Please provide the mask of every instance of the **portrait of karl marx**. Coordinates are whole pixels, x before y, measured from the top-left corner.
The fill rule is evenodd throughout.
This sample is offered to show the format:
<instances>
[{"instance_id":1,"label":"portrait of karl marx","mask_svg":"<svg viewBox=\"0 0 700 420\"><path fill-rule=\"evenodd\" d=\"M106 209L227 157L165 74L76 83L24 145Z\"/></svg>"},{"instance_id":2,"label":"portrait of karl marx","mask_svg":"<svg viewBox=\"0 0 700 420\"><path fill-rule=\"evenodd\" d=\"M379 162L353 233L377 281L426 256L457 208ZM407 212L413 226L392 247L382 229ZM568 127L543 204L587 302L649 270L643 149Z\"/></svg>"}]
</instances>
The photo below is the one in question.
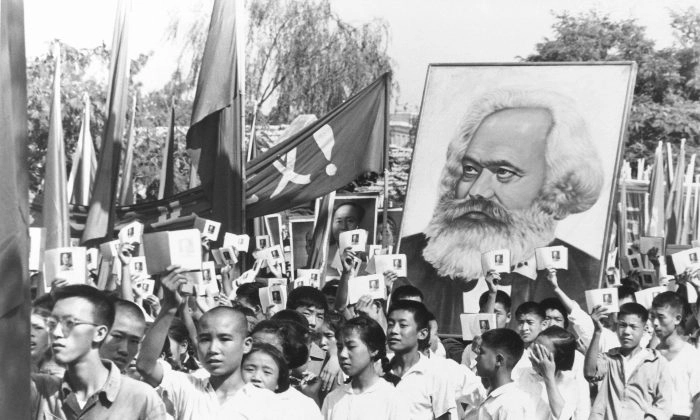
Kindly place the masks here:
<instances>
[{"instance_id":1,"label":"portrait of karl marx","mask_svg":"<svg viewBox=\"0 0 700 420\"><path fill-rule=\"evenodd\" d=\"M407 281L423 291L426 305L439 311L438 320L442 330L452 333L459 332L459 314L463 312L477 312L479 308L463 308L462 294L473 289L481 275L481 254L498 249L510 249L513 268L529 265L534 277L535 267L534 249L540 247L562 245L569 247L569 270L558 273L561 287L572 297L582 297L585 289L597 283L599 260L555 237L556 224L570 215L590 209L599 199L603 182L602 164L594 146L590 141L586 124L570 99L560 94L541 90L503 90L490 92L472 102L448 147L446 161L441 173L437 202L428 226L421 232L402 239L401 250L409 260ZM513 309L524 300L538 300L551 294L544 270L537 273L534 282L517 273L502 275L504 282L512 284Z\"/></svg>"}]
</instances>

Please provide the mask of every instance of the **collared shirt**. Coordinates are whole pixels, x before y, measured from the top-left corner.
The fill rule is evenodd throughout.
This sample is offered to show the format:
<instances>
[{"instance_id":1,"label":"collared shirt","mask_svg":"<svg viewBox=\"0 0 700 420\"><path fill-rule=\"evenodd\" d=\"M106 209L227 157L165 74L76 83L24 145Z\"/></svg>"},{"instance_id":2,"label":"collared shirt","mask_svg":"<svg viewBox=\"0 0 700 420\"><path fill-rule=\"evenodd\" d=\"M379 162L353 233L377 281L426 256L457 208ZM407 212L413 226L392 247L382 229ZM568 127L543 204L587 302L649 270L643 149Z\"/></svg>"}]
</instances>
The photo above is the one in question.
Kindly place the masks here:
<instances>
[{"instance_id":1,"label":"collared shirt","mask_svg":"<svg viewBox=\"0 0 700 420\"><path fill-rule=\"evenodd\" d=\"M402 394L409 403L409 419L416 420L430 420L449 412L452 417L456 412L456 406L454 389L450 389L450 380L441 373L439 367L428 358L419 353L419 360L403 374L400 381L396 386L396 390Z\"/></svg>"},{"instance_id":2,"label":"collared shirt","mask_svg":"<svg viewBox=\"0 0 700 420\"><path fill-rule=\"evenodd\" d=\"M70 420L76 419L93 420L112 420L135 419L164 420L168 418L164 404L160 399L154 389L146 384L121 375L115 364L110 361L102 360L103 364L109 369L108 379L102 388L87 399L83 407L79 405L75 394L66 380L66 375L63 379L49 375L33 375L31 388L32 398L32 418L39 420L61 419Z\"/></svg>"},{"instance_id":3,"label":"collared shirt","mask_svg":"<svg viewBox=\"0 0 700 420\"><path fill-rule=\"evenodd\" d=\"M578 303L573 302L571 311L568 315L568 319L571 324L574 331L586 346L590 345L594 331L594 324L589 314L582 310ZM602 353L606 352L613 348L620 346L619 340L616 334L612 331L606 328L602 329L599 344L599 351Z\"/></svg>"},{"instance_id":4,"label":"collared shirt","mask_svg":"<svg viewBox=\"0 0 700 420\"><path fill-rule=\"evenodd\" d=\"M523 420L532 418L532 411L530 397L524 392L513 382L511 382L491 391L485 399L478 404L478 408L473 412L468 414L465 419L469 420Z\"/></svg>"},{"instance_id":5,"label":"collared shirt","mask_svg":"<svg viewBox=\"0 0 700 420\"><path fill-rule=\"evenodd\" d=\"M671 396L673 414L679 416L689 416L692 410L693 402L700 392L700 352L690 344L684 343L683 347L673 359L668 361L668 365L673 389Z\"/></svg>"},{"instance_id":6,"label":"collared shirt","mask_svg":"<svg viewBox=\"0 0 700 420\"><path fill-rule=\"evenodd\" d=\"M408 411L409 404L393 385L383 379L379 379L375 384L362 392L356 392L349 383L343 385L329 394L324 401L322 409L323 419L328 420L371 420L375 419L390 420L403 420L411 418Z\"/></svg>"},{"instance_id":7,"label":"collared shirt","mask_svg":"<svg viewBox=\"0 0 700 420\"><path fill-rule=\"evenodd\" d=\"M199 378L191 374L164 369L163 378L158 388L161 390L162 396L168 406L173 408L173 417L177 420L192 420L199 419L216 420L220 419L235 420L256 420L275 419L276 401L274 394L269 390L257 388L251 384L247 384L232 396L221 403L215 391L208 378Z\"/></svg>"},{"instance_id":8,"label":"collared shirt","mask_svg":"<svg viewBox=\"0 0 700 420\"><path fill-rule=\"evenodd\" d=\"M671 414L671 406L670 397L672 390L672 384L667 361L655 350L644 348L639 350L643 357L640 364L629 375L625 375L625 369L622 355L619 348L615 348L599 356L597 362L596 373L591 379L600 382L598 387L599 391L591 410L590 420L598 420L637 419L649 415L659 419L668 419Z\"/></svg>"}]
</instances>

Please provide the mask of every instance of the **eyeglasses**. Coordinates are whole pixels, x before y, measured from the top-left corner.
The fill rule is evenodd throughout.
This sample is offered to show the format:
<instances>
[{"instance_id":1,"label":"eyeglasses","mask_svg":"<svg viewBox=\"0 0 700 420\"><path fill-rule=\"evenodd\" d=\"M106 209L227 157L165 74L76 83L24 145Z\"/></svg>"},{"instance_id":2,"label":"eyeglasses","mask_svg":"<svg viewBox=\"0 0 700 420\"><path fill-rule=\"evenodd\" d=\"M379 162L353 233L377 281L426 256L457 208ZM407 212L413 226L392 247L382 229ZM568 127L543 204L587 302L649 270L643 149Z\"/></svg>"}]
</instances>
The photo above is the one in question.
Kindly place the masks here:
<instances>
[{"instance_id":1,"label":"eyeglasses","mask_svg":"<svg viewBox=\"0 0 700 420\"><path fill-rule=\"evenodd\" d=\"M65 334L69 334L73 329L75 327L79 325L88 325L97 326L102 325L95 323L72 318L63 318L61 319L51 318L46 321L48 331L53 333L60 324L62 330Z\"/></svg>"}]
</instances>

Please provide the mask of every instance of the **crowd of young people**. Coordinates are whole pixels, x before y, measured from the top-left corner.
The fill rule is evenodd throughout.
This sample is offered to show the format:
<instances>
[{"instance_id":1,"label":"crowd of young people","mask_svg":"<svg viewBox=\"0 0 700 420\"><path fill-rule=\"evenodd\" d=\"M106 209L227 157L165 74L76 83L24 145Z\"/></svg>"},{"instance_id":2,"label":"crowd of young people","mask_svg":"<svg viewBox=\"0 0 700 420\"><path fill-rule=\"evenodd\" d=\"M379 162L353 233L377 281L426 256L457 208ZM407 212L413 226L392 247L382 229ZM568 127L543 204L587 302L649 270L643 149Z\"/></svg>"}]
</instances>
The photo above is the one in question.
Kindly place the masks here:
<instances>
[{"instance_id":1,"label":"crowd of young people","mask_svg":"<svg viewBox=\"0 0 700 420\"><path fill-rule=\"evenodd\" d=\"M259 291L267 279L239 284L235 267L223 266L218 284L222 293L203 296L187 292L187 275L176 265L158 277L156 290L149 296L132 284L129 263L133 246L124 243L118 256L122 261L121 279L112 279L102 291L93 284L66 285L61 279L50 279L52 291L35 298L31 316L32 374L32 412L35 419L316 419L338 420L397 419L625 419L700 419L700 353L698 347L700 304L687 302L689 287L700 293L700 273L690 270L675 277L679 289L658 294L648 308L636 302L634 292L641 287L634 275L618 286L619 312L613 314L598 306L589 314L559 288L556 269L548 270L554 296L539 302L526 302L512 309L509 295L498 287L499 275L490 271L485 279L488 287L473 312L494 313L497 325L464 345L462 355L446 351L438 335L439 326L431 310L422 303L422 291L409 285L392 288L396 274L384 272L389 295L387 300L365 297L348 305L348 285L357 274L355 260L363 256L347 249L342 252L340 279L327 281L322 289L309 286L295 287L286 298L286 309L275 312L262 306Z\"/></svg>"}]
</instances>

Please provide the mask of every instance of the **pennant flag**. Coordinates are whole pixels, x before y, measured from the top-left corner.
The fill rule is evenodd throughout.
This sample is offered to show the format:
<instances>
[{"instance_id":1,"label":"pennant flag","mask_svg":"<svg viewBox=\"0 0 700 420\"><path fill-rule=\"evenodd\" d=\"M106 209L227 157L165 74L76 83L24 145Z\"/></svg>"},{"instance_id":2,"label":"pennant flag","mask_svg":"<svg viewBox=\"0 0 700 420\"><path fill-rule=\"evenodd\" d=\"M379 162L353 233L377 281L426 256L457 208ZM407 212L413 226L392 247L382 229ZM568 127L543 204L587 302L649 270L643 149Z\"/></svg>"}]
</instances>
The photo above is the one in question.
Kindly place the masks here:
<instances>
[{"instance_id":1,"label":"pennant flag","mask_svg":"<svg viewBox=\"0 0 700 420\"><path fill-rule=\"evenodd\" d=\"M69 202L85 206L89 205L91 189L95 176L97 161L93 141L90 132L90 101L88 93L84 94L84 111L83 120L81 124L81 129L75 151L73 155L73 164L69 175L67 188L69 196Z\"/></svg>"},{"instance_id":2,"label":"pennant flag","mask_svg":"<svg viewBox=\"0 0 700 420\"><path fill-rule=\"evenodd\" d=\"M315 222L312 238L312 252L308 255L307 268L312 269L321 269L325 280L325 269L328 259L328 247L330 235L333 209L335 197L335 191L334 191L322 197L317 214L317 218ZM332 259L334 256L330 256Z\"/></svg>"},{"instance_id":3,"label":"pennant flag","mask_svg":"<svg viewBox=\"0 0 700 420\"><path fill-rule=\"evenodd\" d=\"M685 185L681 190L681 199L683 203L683 210L681 222L678 228L678 235L676 239L676 244L683 245L689 245L689 238L691 227L691 209L690 207L692 199L692 192L691 188L693 175L694 175L696 154L692 154L684 179L685 179Z\"/></svg>"},{"instance_id":4,"label":"pennant flag","mask_svg":"<svg viewBox=\"0 0 700 420\"><path fill-rule=\"evenodd\" d=\"M49 130L44 181L44 208L43 218L46 231L46 249L51 249L70 246L70 232L68 203L66 187L65 156L61 115L61 76L60 43L55 43L54 48L55 67L49 125Z\"/></svg>"},{"instance_id":5,"label":"pennant flag","mask_svg":"<svg viewBox=\"0 0 700 420\"><path fill-rule=\"evenodd\" d=\"M671 188L665 210L666 214L666 225L667 237L676 241L679 239L681 218L683 189L684 189L685 160L685 139L682 138L679 153Z\"/></svg>"},{"instance_id":6,"label":"pennant flag","mask_svg":"<svg viewBox=\"0 0 700 420\"><path fill-rule=\"evenodd\" d=\"M113 233L117 186L121 154L121 146L126 109L129 70L128 43L129 14L131 6L131 0L119 0L117 10L112 44L109 85L107 96L106 120L97 173L81 243L86 244L97 242L111 237Z\"/></svg>"},{"instance_id":7,"label":"pennant flag","mask_svg":"<svg viewBox=\"0 0 700 420\"><path fill-rule=\"evenodd\" d=\"M618 241L619 239L618 247L621 256L627 255L628 241L627 228L627 195L626 186L627 178L623 176L620 180L620 188L618 208L619 212L619 230Z\"/></svg>"},{"instance_id":8,"label":"pennant flag","mask_svg":"<svg viewBox=\"0 0 700 420\"><path fill-rule=\"evenodd\" d=\"M277 212L309 201L345 186L364 173L372 171L382 173L384 164L384 125L386 101L385 88L391 74L387 72L367 87L325 116L287 140L275 146L249 163L247 167L246 200L248 217L255 217Z\"/></svg>"},{"instance_id":9,"label":"pennant flag","mask_svg":"<svg viewBox=\"0 0 700 420\"><path fill-rule=\"evenodd\" d=\"M133 158L135 143L135 115L137 98L135 94L132 101L131 117L128 134L127 147L122 172L120 195L120 205L124 206L134 204L134 197L132 175Z\"/></svg>"},{"instance_id":10,"label":"pennant flag","mask_svg":"<svg viewBox=\"0 0 700 420\"><path fill-rule=\"evenodd\" d=\"M0 289L0 371L0 417L4 419L30 419L30 399L29 294L27 277L29 252L28 233L28 172L26 167L27 157L27 101L26 68L24 32L24 9L22 0L0 0L0 93L0 126L2 130L0 134L0 176L2 180L0 184L0 210L4 218L0 226L0 270L2 274Z\"/></svg>"},{"instance_id":11,"label":"pennant flag","mask_svg":"<svg viewBox=\"0 0 700 420\"><path fill-rule=\"evenodd\" d=\"M161 169L158 199L162 199L174 195L174 158L175 136L175 117L174 104L171 102L171 115L168 135L163 150L163 159Z\"/></svg>"},{"instance_id":12,"label":"pennant flag","mask_svg":"<svg viewBox=\"0 0 700 420\"><path fill-rule=\"evenodd\" d=\"M190 154L194 162L192 167L198 174L205 192L212 202L212 218L222 223L222 230L232 232L243 232L245 227L244 190L244 171L242 145L243 132L242 119L242 91L240 66L236 19L237 5L241 1L225 0L215 0L203 55L193 107L191 122L187 135L187 147L200 151Z\"/></svg>"},{"instance_id":13,"label":"pennant flag","mask_svg":"<svg viewBox=\"0 0 700 420\"><path fill-rule=\"evenodd\" d=\"M663 142L659 142L655 154L654 167L650 185L650 215L648 225L646 231L646 236L666 237L665 230L665 195L666 193Z\"/></svg>"}]
</instances>

